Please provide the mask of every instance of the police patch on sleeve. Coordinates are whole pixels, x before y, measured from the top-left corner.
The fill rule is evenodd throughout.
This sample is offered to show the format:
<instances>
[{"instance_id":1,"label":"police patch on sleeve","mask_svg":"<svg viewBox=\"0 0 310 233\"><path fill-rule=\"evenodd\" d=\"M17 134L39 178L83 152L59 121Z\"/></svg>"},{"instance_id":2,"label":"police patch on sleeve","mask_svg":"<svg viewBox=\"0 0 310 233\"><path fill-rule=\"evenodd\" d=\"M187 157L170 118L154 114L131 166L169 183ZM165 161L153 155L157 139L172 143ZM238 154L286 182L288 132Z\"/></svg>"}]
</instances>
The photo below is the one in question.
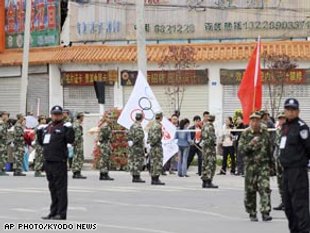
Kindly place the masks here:
<instances>
[{"instance_id":1,"label":"police patch on sleeve","mask_svg":"<svg viewBox=\"0 0 310 233\"><path fill-rule=\"evenodd\" d=\"M300 131L300 134L301 138L305 140L306 139L308 139L309 135L309 130L308 129L304 129Z\"/></svg>"}]
</instances>

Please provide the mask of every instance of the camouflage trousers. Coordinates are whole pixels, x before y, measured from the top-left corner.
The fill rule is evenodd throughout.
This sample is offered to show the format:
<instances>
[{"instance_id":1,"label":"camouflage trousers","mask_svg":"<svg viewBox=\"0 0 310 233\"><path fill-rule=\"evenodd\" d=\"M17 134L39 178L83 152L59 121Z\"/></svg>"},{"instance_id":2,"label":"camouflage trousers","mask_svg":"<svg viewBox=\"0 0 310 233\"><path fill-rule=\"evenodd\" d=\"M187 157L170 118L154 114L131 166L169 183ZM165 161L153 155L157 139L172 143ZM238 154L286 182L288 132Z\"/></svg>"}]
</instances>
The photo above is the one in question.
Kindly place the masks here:
<instances>
[{"instance_id":1,"label":"camouflage trousers","mask_svg":"<svg viewBox=\"0 0 310 233\"><path fill-rule=\"evenodd\" d=\"M215 148L213 149L207 148L203 148L202 159L202 174L201 179L204 181L212 181L215 174L216 168L216 153Z\"/></svg>"},{"instance_id":2,"label":"camouflage trousers","mask_svg":"<svg viewBox=\"0 0 310 233\"><path fill-rule=\"evenodd\" d=\"M100 149L101 155L100 159L99 164L100 173L107 174L109 172L110 162L110 157L112 153L111 149L111 145L108 143L104 143L100 145Z\"/></svg>"},{"instance_id":3,"label":"camouflage trousers","mask_svg":"<svg viewBox=\"0 0 310 233\"><path fill-rule=\"evenodd\" d=\"M22 170L22 166L25 150L24 145L15 145L14 152L13 151L14 155L14 170L17 172L21 172Z\"/></svg>"},{"instance_id":4,"label":"camouflage trousers","mask_svg":"<svg viewBox=\"0 0 310 233\"><path fill-rule=\"evenodd\" d=\"M37 172L41 172L43 167L44 159L43 152L43 148L41 146L37 146L36 148L35 157L34 170Z\"/></svg>"},{"instance_id":5,"label":"camouflage trousers","mask_svg":"<svg viewBox=\"0 0 310 233\"><path fill-rule=\"evenodd\" d=\"M142 146L132 146L129 150L129 167L130 171L133 176L140 176L140 173L142 170L144 162L144 154L145 156L144 147Z\"/></svg>"},{"instance_id":6,"label":"camouflage trousers","mask_svg":"<svg viewBox=\"0 0 310 233\"><path fill-rule=\"evenodd\" d=\"M75 172L80 172L82 169L84 161L84 157L83 144L79 144L74 146L74 154L72 162L72 171Z\"/></svg>"},{"instance_id":7,"label":"camouflage trousers","mask_svg":"<svg viewBox=\"0 0 310 233\"><path fill-rule=\"evenodd\" d=\"M269 166L267 162L265 165L259 164L260 165L254 164L246 164L245 173L245 197L244 201L246 212L253 215L257 213L256 206L257 199L256 197L257 191L260 196L260 212L264 214L268 214L271 210L271 204L270 195L271 195L269 175Z\"/></svg>"},{"instance_id":8,"label":"camouflage trousers","mask_svg":"<svg viewBox=\"0 0 310 233\"><path fill-rule=\"evenodd\" d=\"M0 144L0 172L1 172L5 171L5 167L8 160L8 156L7 149L5 146L3 148Z\"/></svg>"},{"instance_id":9,"label":"camouflage trousers","mask_svg":"<svg viewBox=\"0 0 310 233\"><path fill-rule=\"evenodd\" d=\"M276 167L277 181L278 185L279 193L281 197L281 201L283 202L283 168L280 162L279 158L277 158L276 161Z\"/></svg>"},{"instance_id":10,"label":"camouflage trousers","mask_svg":"<svg viewBox=\"0 0 310 233\"><path fill-rule=\"evenodd\" d=\"M163 164L163 150L162 145L155 145L157 146L152 146L150 150L150 163L151 161L150 172L152 177L160 176L162 172Z\"/></svg>"}]
</instances>

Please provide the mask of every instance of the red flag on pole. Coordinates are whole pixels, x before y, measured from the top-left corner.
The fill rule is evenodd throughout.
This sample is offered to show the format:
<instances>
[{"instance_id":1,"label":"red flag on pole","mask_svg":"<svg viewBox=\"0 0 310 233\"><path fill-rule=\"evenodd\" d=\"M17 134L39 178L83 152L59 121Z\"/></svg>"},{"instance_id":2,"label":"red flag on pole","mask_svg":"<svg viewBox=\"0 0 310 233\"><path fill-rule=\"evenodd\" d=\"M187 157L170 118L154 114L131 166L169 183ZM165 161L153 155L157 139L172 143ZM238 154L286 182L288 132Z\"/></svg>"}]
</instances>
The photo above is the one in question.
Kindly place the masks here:
<instances>
[{"instance_id":1,"label":"red flag on pole","mask_svg":"<svg viewBox=\"0 0 310 233\"><path fill-rule=\"evenodd\" d=\"M238 96L240 100L242 107L243 112L244 124L249 124L249 117L252 112L256 111L261 109L262 105L262 80L260 60L260 55L261 45L259 37L257 45L253 52L251 56L246 70L243 76L241 83L239 87Z\"/></svg>"}]
</instances>

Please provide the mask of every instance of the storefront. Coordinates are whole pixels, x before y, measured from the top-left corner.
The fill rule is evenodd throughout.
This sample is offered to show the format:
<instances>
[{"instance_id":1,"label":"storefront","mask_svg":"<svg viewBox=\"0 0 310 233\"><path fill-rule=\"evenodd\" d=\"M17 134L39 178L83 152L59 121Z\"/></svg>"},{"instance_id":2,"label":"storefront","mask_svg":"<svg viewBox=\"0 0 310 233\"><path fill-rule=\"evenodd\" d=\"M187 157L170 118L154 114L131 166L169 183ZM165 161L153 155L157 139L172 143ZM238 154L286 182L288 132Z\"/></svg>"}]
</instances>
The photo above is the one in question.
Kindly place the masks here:
<instances>
[{"instance_id":1,"label":"storefront","mask_svg":"<svg viewBox=\"0 0 310 233\"><path fill-rule=\"evenodd\" d=\"M111 70L113 71L89 71L67 72L62 72L61 76L61 80L63 87L63 104L64 108L68 109L73 112L78 112L99 113L99 106L94 87L94 81L103 81L105 84L105 111L113 107L114 107L114 84L117 80L117 71Z\"/></svg>"},{"instance_id":2,"label":"storefront","mask_svg":"<svg viewBox=\"0 0 310 233\"><path fill-rule=\"evenodd\" d=\"M187 117L191 120L194 115L200 115L208 109L208 83L209 79L207 70L198 70L166 71L156 71L148 70L148 81L165 115L168 117L177 109L178 103L181 105L181 118ZM132 91L137 75L137 71L122 70L121 73L121 84L123 88L124 103L125 105Z\"/></svg>"},{"instance_id":3,"label":"storefront","mask_svg":"<svg viewBox=\"0 0 310 233\"><path fill-rule=\"evenodd\" d=\"M310 70L306 69L296 69L289 72L285 81L284 91L283 89L282 104L286 98L293 97L298 99L302 110L301 112L301 116L305 121L310 122L310 81ZM243 74L244 70L236 70L220 69L220 75L221 83L223 86L223 117L232 116L236 109L241 109L240 101L237 96L239 87ZM271 107L270 100L269 86L266 80L268 74L268 70L262 70L263 88L263 95L262 108L267 110L271 112L270 105ZM279 101L279 96L271 98L274 98ZM284 109L283 108L281 103L280 110Z\"/></svg>"}]
</instances>

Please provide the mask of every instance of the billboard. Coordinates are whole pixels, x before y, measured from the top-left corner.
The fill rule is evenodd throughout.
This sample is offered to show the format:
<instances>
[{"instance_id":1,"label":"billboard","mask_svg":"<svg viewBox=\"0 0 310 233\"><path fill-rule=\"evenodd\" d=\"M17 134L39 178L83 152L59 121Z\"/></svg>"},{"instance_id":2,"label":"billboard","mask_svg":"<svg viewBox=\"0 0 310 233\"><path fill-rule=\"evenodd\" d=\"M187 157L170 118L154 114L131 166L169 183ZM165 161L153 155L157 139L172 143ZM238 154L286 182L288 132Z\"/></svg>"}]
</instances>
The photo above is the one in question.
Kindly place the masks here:
<instances>
[{"instance_id":1,"label":"billboard","mask_svg":"<svg viewBox=\"0 0 310 233\"><path fill-rule=\"evenodd\" d=\"M32 0L31 19L31 47L38 47L58 45L59 44L60 14L60 0ZM23 38L25 23L25 15L26 13L25 8L26 4L25 0L5 0L5 34L6 48L19 48L23 47Z\"/></svg>"},{"instance_id":2,"label":"billboard","mask_svg":"<svg viewBox=\"0 0 310 233\"><path fill-rule=\"evenodd\" d=\"M263 38L295 38L308 37L310 33L310 19L306 10L310 8L310 0L285 1L281 0L215 0L146 0L145 11L145 24L146 38L149 40L155 40L172 39L170 40L189 39L232 39L257 38L259 34ZM69 6L70 12L70 40L74 42L82 41L135 40L136 34L136 27L135 22L136 18L135 5L135 1L131 0L104 0L100 1L90 0L87 3L71 2Z\"/></svg>"}]
</instances>

